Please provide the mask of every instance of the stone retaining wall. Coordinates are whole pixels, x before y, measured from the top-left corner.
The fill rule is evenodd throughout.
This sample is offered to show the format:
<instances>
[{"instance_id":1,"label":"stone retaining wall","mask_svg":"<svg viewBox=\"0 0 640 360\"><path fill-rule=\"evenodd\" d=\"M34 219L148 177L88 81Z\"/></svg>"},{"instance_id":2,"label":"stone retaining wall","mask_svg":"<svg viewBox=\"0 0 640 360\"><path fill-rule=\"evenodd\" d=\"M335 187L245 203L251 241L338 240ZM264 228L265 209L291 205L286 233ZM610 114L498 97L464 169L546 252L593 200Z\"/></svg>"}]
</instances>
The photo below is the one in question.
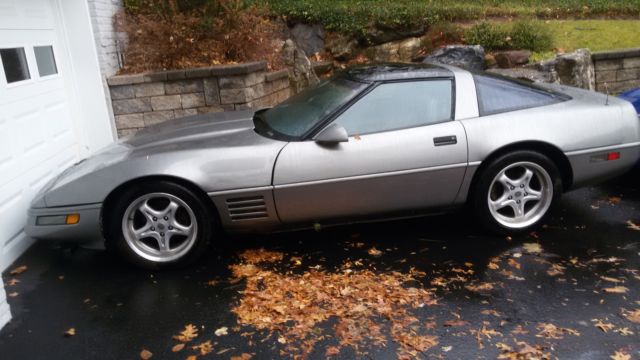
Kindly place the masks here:
<instances>
[{"instance_id":1,"label":"stone retaining wall","mask_svg":"<svg viewBox=\"0 0 640 360\"><path fill-rule=\"evenodd\" d=\"M203 113L233 110L242 110L253 107L272 106L290 97L290 86L287 70L268 72L266 62L254 62L234 65L223 65L205 68L167 71L143 74L112 76L108 80L118 136L131 134L144 127L176 118Z\"/></svg>"},{"instance_id":2,"label":"stone retaining wall","mask_svg":"<svg viewBox=\"0 0 640 360\"><path fill-rule=\"evenodd\" d=\"M596 90L601 92L605 92L605 82L607 85L608 91L613 94L634 88L640 87L640 48L594 53L592 57L595 66Z\"/></svg>"}]
</instances>

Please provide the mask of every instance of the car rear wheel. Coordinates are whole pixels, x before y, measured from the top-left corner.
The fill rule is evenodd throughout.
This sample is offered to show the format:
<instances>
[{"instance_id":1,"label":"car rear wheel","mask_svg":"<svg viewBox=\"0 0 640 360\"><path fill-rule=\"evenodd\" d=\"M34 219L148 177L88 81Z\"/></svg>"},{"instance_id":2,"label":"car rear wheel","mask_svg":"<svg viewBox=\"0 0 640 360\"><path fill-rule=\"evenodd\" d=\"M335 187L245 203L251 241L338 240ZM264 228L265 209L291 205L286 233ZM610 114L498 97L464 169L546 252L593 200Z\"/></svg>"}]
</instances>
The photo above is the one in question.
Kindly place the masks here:
<instances>
[{"instance_id":1,"label":"car rear wheel","mask_svg":"<svg viewBox=\"0 0 640 360\"><path fill-rule=\"evenodd\" d=\"M530 151L517 151L500 157L492 161L481 173L472 199L475 212L484 226L491 230L500 234L522 232L528 230L537 225L543 220L555 200L562 193L562 182L558 168L549 158L542 154Z\"/></svg>"},{"instance_id":2,"label":"car rear wheel","mask_svg":"<svg viewBox=\"0 0 640 360\"><path fill-rule=\"evenodd\" d=\"M213 216L209 207L195 194L189 189L173 182L160 181L150 183L140 184L128 190L117 200L107 226L107 242L130 263L147 268L159 268L180 266L192 263L202 255L210 243L212 232L212 222Z\"/></svg>"}]
</instances>

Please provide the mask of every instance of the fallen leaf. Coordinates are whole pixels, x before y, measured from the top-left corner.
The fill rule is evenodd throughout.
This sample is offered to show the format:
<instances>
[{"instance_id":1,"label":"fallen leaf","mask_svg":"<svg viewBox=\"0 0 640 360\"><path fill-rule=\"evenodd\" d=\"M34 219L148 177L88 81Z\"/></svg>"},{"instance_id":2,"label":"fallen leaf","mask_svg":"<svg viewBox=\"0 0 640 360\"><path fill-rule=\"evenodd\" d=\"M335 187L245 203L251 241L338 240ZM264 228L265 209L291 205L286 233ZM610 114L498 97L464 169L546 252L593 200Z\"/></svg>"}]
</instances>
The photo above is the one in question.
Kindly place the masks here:
<instances>
[{"instance_id":1,"label":"fallen leaf","mask_svg":"<svg viewBox=\"0 0 640 360\"><path fill-rule=\"evenodd\" d=\"M552 264L550 268L547 270L547 274L550 276L555 276L559 275L564 274L564 271L566 268L558 264Z\"/></svg>"},{"instance_id":2,"label":"fallen leaf","mask_svg":"<svg viewBox=\"0 0 640 360\"><path fill-rule=\"evenodd\" d=\"M601 279L606 281L615 283L619 283L623 282L622 280L605 276L600 276Z\"/></svg>"},{"instance_id":3,"label":"fallen leaf","mask_svg":"<svg viewBox=\"0 0 640 360\"><path fill-rule=\"evenodd\" d=\"M76 335L76 331L75 328L70 328L64 332L64 335L67 337L75 336Z\"/></svg>"},{"instance_id":4,"label":"fallen leaf","mask_svg":"<svg viewBox=\"0 0 640 360\"><path fill-rule=\"evenodd\" d=\"M617 293L615 294L627 293L629 289L623 286L616 286L614 287L605 288L602 290L606 293Z\"/></svg>"},{"instance_id":5,"label":"fallen leaf","mask_svg":"<svg viewBox=\"0 0 640 360\"><path fill-rule=\"evenodd\" d=\"M153 355L149 350L143 349L140 353L140 357L142 360L146 360L150 359Z\"/></svg>"},{"instance_id":6,"label":"fallen leaf","mask_svg":"<svg viewBox=\"0 0 640 360\"><path fill-rule=\"evenodd\" d=\"M212 344L210 340L208 340L204 342L194 346L192 346L193 351L194 350L199 350L201 356L202 355L206 355L212 352L213 348Z\"/></svg>"},{"instance_id":7,"label":"fallen leaf","mask_svg":"<svg viewBox=\"0 0 640 360\"><path fill-rule=\"evenodd\" d=\"M186 360L197 360L197 356L195 355L191 355L187 357Z\"/></svg>"},{"instance_id":8,"label":"fallen leaf","mask_svg":"<svg viewBox=\"0 0 640 360\"><path fill-rule=\"evenodd\" d=\"M634 332L630 330L626 327L622 327L624 328L619 328L614 330L614 332L618 333L623 336L627 336L635 334L634 333Z\"/></svg>"},{"instance_id":9,"label":"fallen leaf","mask_svg":"<svg viewBox=\"0 0 640 360\"><path fill-rule=\"evenodd\" d=\"M216 330L215 330L214 334L217 336L221 336L228 335L228 328L226 327L222 327Z\"/></svg>"},{"instance_id":10,"label":"fallen leaf","mask_svg":"<svg viewBox=\"0 0 640 360\"><path fill-rule=\"evenodd\" d=\"M469 284L465 286L466 289L473 292L477 292L488 291L493 290L494 287L492 283L490 283L484 282L486 283L474 284Z\"/></svg>"},{"instance_id":11,"label":"fallen leaf","mask_svg":"<svg viewBox=\"0 0 640 360\"><path fill-rule=\"evenodd\" d=\"M382 255L382 251L379 250L374 247L372 247L372 248L368 250L368 254L372 256L380 256Z\"/></svg>"},{"instance_id":12,"label":"fallen leaf","mask_svg":"<svg viewBox=\"0 0 640 360\"><path fill-rule=\"evenodd\" d=\"M184 343L179 343L181 344L176 344L176 345L172 347L172 352L178 352L184 349L185 345Z\"/></svg>"},{"instance_id":13,"label":"fallen leaf","mask_svg":"<svg viewBox=\"0 0 640 360\"><path fill-rule=\"evenodd\" d=\"M14 291L15 292L12 292L8 294L6 294L10 297L16 297L20 294L19 293Z\"/></svg>"},{"instance_id":14,"label":"fallen leaf","mask_svg":"<svg viewBox=\"0 0 640 360\"><path fill-rule=\"evenodd\" d=\"M640 231L640 225L636 224L630 220L628 220L627 223L628 226L626 227L629 229L637 231Z\"/></svg>"},{"instance_id":15,"label":"fallen leaf","mask_svg":"<svg viewBox=\"0 0 640 360\"><path fill-rule=\"evenodd\" d=\"M190 324L186 325L184 330L178 335L174 335L172 338L181 342L188 342L192 340L198 336L198 330L194 325Z\"/></svg>"},{"instance_id":16,"label":"fallen leaf","mask_svg":"<svg viewBox=\"0 0 640 360\"><path fill-rule=\"evenodd\" d=\"M327 347L325 352L325 356L334 356L339 354L341 349L335 346L329 346L331 347Z\"/></svg>"},{"instance_id":17,"label":"fallen leaf","mask_svg":"<svg viewBox=\"0 0 640 360\"><path fill-rule=\"evenodd\" d=\"M508 260L508 264L513 267L517 269L521 269L521 267L520 263L513 258L511 258Z\"/></svg>"},{"instance_id":18,"label":"fallen leaf","mask_svg":"<svg viewBox=\"0 0 640 360\"><path fill-rule=\"evenodd\" d=\"M455 327L464 326L469 324L468 322L460 319L457 319L453 320L448 320L443 323L443 326L448 327Z\"/></svg>"},{"instance_id":19,"label":"fallen leaf","mask_svg":"<svg viewBox=\"0 0 640 360\"><path fill-rule=\"evenodd\" d=\"M636 323L640 324L640 309L637 309L633 311L623 311L623 316L628 320L634 323Z\"/></svg>"},{"instance_id":20,"label":"fallen leaf","mask_svg":"<svg viewBox=\"0 0 640 360\"><path fill-rule=\"evenodd\" d=\"M631 360L631 356L625 353L620 351L617 351L612 355L609 357L613 360Z\"/></svg>"},{"instance_id":21,"label":"fallen leaf","mask_svg":"<svg viewBox=\"0 0 640 360\"><path fill-rule=\"evenodd\" d=\"M26 265L21 265L23 266L19 266L10 271L10 275L18 275L24 273L28 269Z\"/></svg>"},{"instance_id":22,"label":"fallen leaf","mask_svg":"<svg viewBox=\"0 0 640 360\"><path fill-rule=\"evenodd\" d=\"M13 278L9 280L6 285L9 286L14 286L18 284L21 281L15 278Z\"/></svg>"},{"instance_id":23,"label":"fallen leaf","mask_svg":"<svg viewBox=\"0 0 640 360\"><path fill-rule=\"evenodd\" d=\"M616 205L620 203L621 201L621 197L615 196L611 196L609 197L608 198L608 203L611 205Z\"/></svg>"},{"instance_id":24,"label":"fallen leaf","mask_svg":"<svg viewBox=\"0 0 640 360\"><path fill-rule=\"evenodd\" d=\"M605 323L600 320L597 320L597 321L594 325L604 332L606 333L610 330L614 329L615 327L616 326L610 323Z\"/></svg>"},{"instance_id":25,"label":"fallen leaf","mask_svg":"<svg viewBox=\"0 0 640 360\"><path fill-rule=\"evenodd\" d=\"M538 254L542 252L542 248L540 244L538 243L525 243L523 244L523 248L527 253L534 254Z\"/></svg>"},{"instance_id":26,"label":"fallen leaf","mask_svg":"<svg viewBox=\"0 0 640 360\"><path fill-rule=\"evenodd\" d=\"M248 360L252 358L252 355L247 353L242 353L241 355L237 356L233 356L229 359L232 360Z\"/></svg>"},{"instance_id":27,"label":"fallen leaf","mask_svg":"<svg viewBox=\"0 0 640 360\"><path fill-rule=\"evenodd\" d=\"M553 324L549 323L542 323L537 326L537 328L540 332L535 336L550 339L563 339L563 334L569 334L575 336L580 336L580 333L578 331L571 329L558 327Z\"/></svg>"}]
</instances>

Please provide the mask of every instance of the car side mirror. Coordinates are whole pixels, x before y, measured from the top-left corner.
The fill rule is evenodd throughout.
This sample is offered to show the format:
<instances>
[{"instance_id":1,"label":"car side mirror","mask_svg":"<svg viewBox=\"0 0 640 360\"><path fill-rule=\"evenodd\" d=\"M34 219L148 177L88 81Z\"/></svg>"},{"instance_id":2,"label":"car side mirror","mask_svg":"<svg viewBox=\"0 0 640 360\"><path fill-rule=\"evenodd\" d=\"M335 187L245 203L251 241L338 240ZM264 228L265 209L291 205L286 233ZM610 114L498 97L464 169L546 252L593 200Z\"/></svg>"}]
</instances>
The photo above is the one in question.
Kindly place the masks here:
<instances>
[{"instance_id":1,"label":"car side mirror","mask_svg":"<svg viewBox=\"0 0 640 360\"><path fill-rule=\"evenodd\" d=\"M332 123L320 131L313 139L315 142L322 143L331 143L348 142L348 133L344 127L336 123Z\"/></svg>"}]
</instances>

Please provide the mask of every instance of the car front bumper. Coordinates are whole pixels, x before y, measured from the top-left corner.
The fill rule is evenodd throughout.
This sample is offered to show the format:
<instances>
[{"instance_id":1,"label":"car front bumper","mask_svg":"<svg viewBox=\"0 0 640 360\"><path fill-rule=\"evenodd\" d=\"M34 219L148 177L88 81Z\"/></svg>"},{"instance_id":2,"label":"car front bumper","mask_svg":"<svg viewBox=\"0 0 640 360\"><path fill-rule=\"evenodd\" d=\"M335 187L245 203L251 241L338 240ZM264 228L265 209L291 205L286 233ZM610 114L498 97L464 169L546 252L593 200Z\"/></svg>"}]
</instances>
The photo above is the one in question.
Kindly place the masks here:
<instances>
[{"instance_id":1,"label":"car front bumper","mask_svg":"<svg viewBox=\"0 0 640 360\"><path fill-rule=\"evenodd\" d=\"M36 239L57 242L66 242L87 245L92 247L103 242L103 238L100 225L100 218L102 204L93 204L81 205L66 207L44 208L30 208L28 212L28 217L25 232L27 235ZM66 216L71 214L75 214L79 215L79 221L75 224L44 225L38 223L38 218L53 216Z\"/></svg>"}]
</instances>

